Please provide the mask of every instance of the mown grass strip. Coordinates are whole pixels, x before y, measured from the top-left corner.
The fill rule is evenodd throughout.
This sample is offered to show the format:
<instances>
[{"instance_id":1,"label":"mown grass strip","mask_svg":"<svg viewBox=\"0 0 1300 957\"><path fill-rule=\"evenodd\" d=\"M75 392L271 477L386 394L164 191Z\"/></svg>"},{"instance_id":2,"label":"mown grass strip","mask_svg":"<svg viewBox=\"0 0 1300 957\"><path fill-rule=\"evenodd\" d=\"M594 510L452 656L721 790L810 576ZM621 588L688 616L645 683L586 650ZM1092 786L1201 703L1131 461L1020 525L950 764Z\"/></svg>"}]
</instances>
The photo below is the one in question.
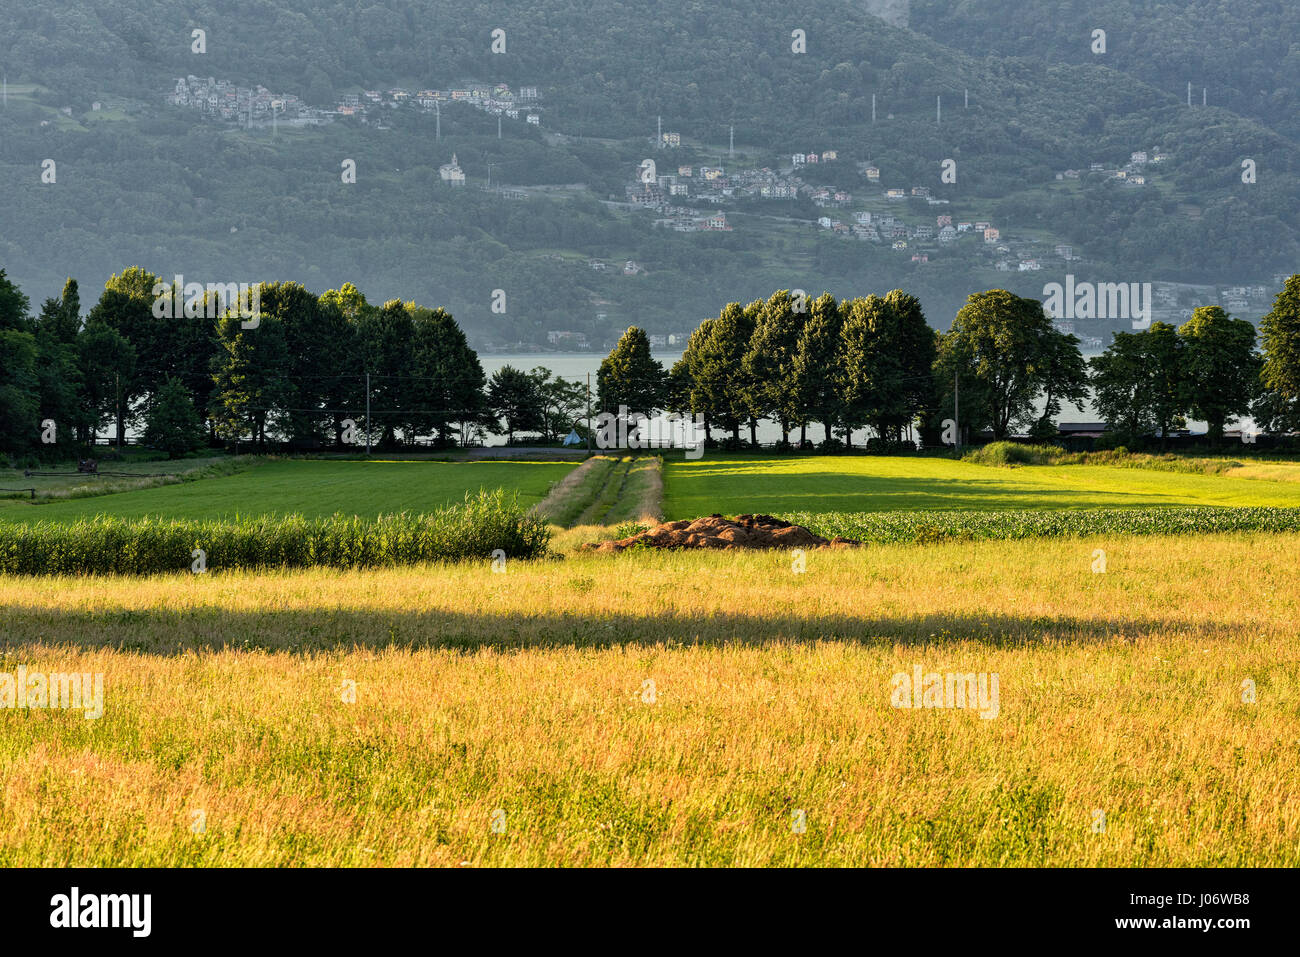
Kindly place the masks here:
<instances>
[{"instance_id":1,"label":"mown grass strip","mask_svg":"<svg viewBox=\"0 0 1300 957\"><path fill-rule=\"evenodd\" d=\"M552 487L546 498L535 507L535 512L545 520L561 527L571 527L582 513L594 502L597 495L604 486L619 460L616 456L597 455L589 458L581 465Z\"/></svg>"},{"instance_id":2,"label":"mown grass strip","mask_svg":"<svg viewBox=\"0 0 1300 957\"><path fill-rule=\"evenodd\" d=\"M627 473L618 499L604 517L604 524L611 525L644 520L662 521L663 511L663 497L662 458L658 456L645 456L635 459Z\"/></svg>"},{"instance_id":3,"label":"mown grass strip","mask_svg":"<svg viewBox=\"0 0 1300 957\"><path fill-rule=\"evenodd\" d=\"M829 538L838 535L874 544L923 543L950 540L1001 540L1092 536L1100 534L1135 535L1176 535L1239 532L1300 532L1300 509L1269 507L1218 508L1214 507L1162 507L1135 509L941 511L829 512L825 513L795 512L783 513L781 517Z\"/></svg>"},{"instance_id":4,"label":"mown grass strip","mask_svg":"<svg viewBox=\"0 0 1300 957\"><path fill-rule=\"evenodd\" d=\"M604 524L604 517L618 499L625 480L634 460L634 456L624 456L608 474L605 482L592 502L581 514L575 522L575 526Z\"/></svg>"},{"instance_id":5,"label":"mown grass strip","mask_svg":"<svg viewBox=\"0 0 1300 957\"><path fill-rule=\"evenodd\" d=\"M101 516L72 524L46 522L0 526L0 573L20 575L71 574L146 574L214 570L327 567L352 569L488 558L498 549L513 558L531 558L545 553L551 534L544 520L520 507L516 496L499 489L466 496L465 502L423 514L402 513L371 519L338 515L329 518L261 517L230 522L185 520L124 520Z\"/></svg>"}]
</instances>

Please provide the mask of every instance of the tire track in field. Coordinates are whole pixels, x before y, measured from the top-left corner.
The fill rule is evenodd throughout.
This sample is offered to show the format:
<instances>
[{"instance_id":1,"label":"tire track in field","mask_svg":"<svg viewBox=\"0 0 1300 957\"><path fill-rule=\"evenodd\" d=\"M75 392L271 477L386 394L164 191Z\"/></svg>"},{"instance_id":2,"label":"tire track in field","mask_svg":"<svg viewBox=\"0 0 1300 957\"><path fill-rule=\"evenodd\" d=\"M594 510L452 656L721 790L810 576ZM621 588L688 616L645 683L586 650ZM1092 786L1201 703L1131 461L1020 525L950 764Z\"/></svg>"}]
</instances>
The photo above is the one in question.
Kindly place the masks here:
<instances>
[{"instance_id":1,"label":"tire track in field","mask_svg":"<svg viewBox=\"0 0 1300 957\"><path fill-rule=\"evenodd\" d=\"M631 456L625 456L609 474L596 495L594 500L582 513L574 523L575 526L601 524L601 520L616 504L626 482L627 476L635 459ZM611 483L618 483L613 495L609 494Z\"/></svg>"}]
</instances>

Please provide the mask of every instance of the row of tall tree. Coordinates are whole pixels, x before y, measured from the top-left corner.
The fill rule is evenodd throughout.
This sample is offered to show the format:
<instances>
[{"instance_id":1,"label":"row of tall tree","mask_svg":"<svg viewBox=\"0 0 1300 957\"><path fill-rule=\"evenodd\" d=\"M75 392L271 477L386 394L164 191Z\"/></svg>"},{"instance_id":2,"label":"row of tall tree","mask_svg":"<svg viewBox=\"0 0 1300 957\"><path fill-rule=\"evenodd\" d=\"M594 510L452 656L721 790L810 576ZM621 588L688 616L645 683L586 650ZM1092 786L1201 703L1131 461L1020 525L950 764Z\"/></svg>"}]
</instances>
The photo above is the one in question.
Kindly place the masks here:
<instances>
[{"instance_id":1,"label":"row of tall tree","mask_svg":"<svg viewBox=\"0 0 1300 957\"><path fill-rule=\"evenodd\" d=\"M1254 325L1207 306L1178 328L1158 321L1140 332L1119 332L1104 353L1085 363L1075 337L1056 330L1040 302L997 289L971 295L946 333L933 330L916 297L901 290L838 301L828 293L811 300L784 290L746 305L732 302L694 331L680 360L668 371L653 358L645 331L632 326L599 366L594 411L652 414L666 410L702 416L709 439L755 443L759 420L778 422L787 443L796 429L801 445L819 425L822 443L832 447L868 427L878 447L889 448L915 429L928 444L938 444L948 418L967 434L1054 436L1062 404L1092 400L1099 416L1126 438L1171 434L1190 416L1206 421L1215 441L1232 419L1250 414L1267 431L1300 430L1300 274L1290 278L1261 324L1262 352ZM425 439L448 446L486 429L556 440L588 414L586 390L539 367L528 372L507 366L488 379L461 329L446 311L395 300L373 306L351 283L317 296L297 283L262 283L257 321L250 321L210 293L188 302L147 270L132 268L112 277L83 319L78 286L72 279L32 317L28 300L0 269L0 452L69 451L107 428L119 441L142 424L145 442L178 455L205 443L347 447L349 443L399 447ZM159 290L173 302L159 310Z\"/></svg>"},{"instance_id":2,"label":"row of tall tree","mask_svg":"<svg viewBox=\"0 0 1300 957\"><path fill-rule=\"evenodd\" d=\"M941 441L944 419L952 418L966 435L990 434L999 439L1021 431L1044 438L1057 436L1056 420L1065 402L1080 405L1092 399L1098 414L1125 440L1171 435L1190 415L1207 423L1211 442L1219 441L1229 421L1249 414L1266 431L1300 430L1300 277L1290 277L1261 324L1262 352L1257 351L1256 327L1213 306L1196 308L1191 319L1179 327L1159 322L1140 332L1118 332L1104 353L1086 362L1076 337L1057 330L1040 302L997 289L971 295L946 333L931 328L916 298L902 291L837 301L827 293L809 303L785 290L745 305L733 302L695 329L680 360L668 371L653 358L644 331L630 328L599 368L597 402L600 411L651 414L662 409L702 416L709 439L719 429L738 445L745 429L754 445L759 420L777 421L787 442L794 428L805 443L810 425L820 425L824 443L868 426L885 448L915 427L929 444Z\"/></svg>"},{"instance_id":3,"label":"row of tall tree","mask_svg":"<svg viewBox=\"0 0 1300 957\"><path fill-rule=\"evenodd\" d=\"M374 423L368 436L381 445L398 446L426 436L447 445L471 430L496 425L483 368L460 327L446 311L394 300L373 306L351 283L317 296L295 282L260 285L260 313L253 322L207 293L188 309L181 290L161 289L174 304L157 309L159 277L134 267L112 277L83 320L77 283L70 279L59 298L46 300L37 316L30 316L28 299L0 270L0 452L60 452L88 442L105 427L120 441L129 429L142 426L146 440L178 453L207 442L247 442L264 449L270 440L287 440L301 446L366 442L366 419Z\"/></svg>"}]
</instances>

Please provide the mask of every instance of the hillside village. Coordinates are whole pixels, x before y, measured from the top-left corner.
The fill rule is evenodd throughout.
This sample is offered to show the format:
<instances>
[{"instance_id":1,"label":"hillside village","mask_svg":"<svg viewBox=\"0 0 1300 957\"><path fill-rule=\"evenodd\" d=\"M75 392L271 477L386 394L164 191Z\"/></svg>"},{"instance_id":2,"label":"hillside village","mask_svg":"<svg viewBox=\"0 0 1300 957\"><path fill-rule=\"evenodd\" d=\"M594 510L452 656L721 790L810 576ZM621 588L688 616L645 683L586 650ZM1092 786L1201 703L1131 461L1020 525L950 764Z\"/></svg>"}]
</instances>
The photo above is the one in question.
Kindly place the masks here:
<instances>
[{"instance_id":1,"label":"hillside village","mask_svg":"<svg viewBox=\"0 0 1300 957\"><path fill-rule=\"evenodd\" d=\"M651 178L643 167L636 168L624 191L627 205L654 212L653 226L678 233L730 233L737 227L728 212L749 212L759 203L807 202L823 213L807 224L846 241L858 241L887 249L915 267L935 268L954 255L999 273L1086 271L1089 265L1073 244L1024 235L988 219L964 218L946 209L953 204L927 185L885 186L890 174L871 161L846 162L833 147L784 154L776 166L675 162L664 159L685 146L678 132L661 132L652 140L658 160ZM352 117L381 129L387 112L407 108L440 116L442 105L459 103L508 120L540 127L544 111L537 86L510 87L504 83L470 84L439 90L371 90L340 95L336 103L312 106L296 95L221 79L191 75L177 79L166 100L170 106L199 111L205 119L242 127L318 125ZM1237 315L1268 310L1269 288L1262 284L1218 287L1152 282L1151 320L1178 323L1190 318L1193 304L1218 304ZM1123 166L1097 162L1056 172L1055 181L1065 187L1083 181L1105 181L1124 189L1145 189L1170 155L1160 150L1134 150ZM1084 350L1101 350L1111 330L1107 320L1057 319L1058 329L1079 336ZM595 347L583 331L548 330L547 347L581 352ZM440 181L450 187L465 187L468 176L454 154L438 168ZM688 332L651 332L651 346L668 350L683 348ZM529 191L491 182L485 187L504 199L525 200ZM837 186L809 182L805 175L815 168L824 183L827 168L844 171ZM647 264L631 261L613 265L627 278L645 273ZM590 260L593 271L611 268L603 260ZM596 313L597 324L609 317Z\"/></svg>"},{"instance_id":2,"label":"hillside village","mask_svg":"<svg viewBox=\"0 0 1300 957\"><path fill-rule=\"evenodd\" d=\"M424 112L439 113L443 104L462 103L487 113L537 126L541 124L540 97L536 86L522 86L516 94L506 84L474 85L442 90L409 90L398 88L345 94L328 106L310 105L296 95L273 92L263 86L241 86L230 80L190 75L176 80L173 90L165 99L169 105L201 111L206 118L246 126L282 122L299 125L328 123L342 117L358 117L367 122L372 118L381 120L384 111L412 105Z\"/></svg>"}]
</instances>

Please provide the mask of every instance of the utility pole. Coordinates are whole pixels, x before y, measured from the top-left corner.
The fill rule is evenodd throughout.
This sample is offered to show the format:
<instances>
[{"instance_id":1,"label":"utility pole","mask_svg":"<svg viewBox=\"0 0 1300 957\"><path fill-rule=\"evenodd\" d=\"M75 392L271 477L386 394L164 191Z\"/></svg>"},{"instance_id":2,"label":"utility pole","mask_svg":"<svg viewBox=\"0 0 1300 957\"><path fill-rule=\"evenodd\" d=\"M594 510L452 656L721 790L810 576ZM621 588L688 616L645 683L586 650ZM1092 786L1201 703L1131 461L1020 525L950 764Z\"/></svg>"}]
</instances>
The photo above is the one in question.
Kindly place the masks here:
<instances>
[{"instance_id":1,"label":"utility pole","mask_svg":"<svg viewBox=\"0 0 1300 957\"><path fill-rule=\"evenodd\" d=\"M955 448L958 454L960 454L961 442L961 432L959 422L959 373L954 370L954 416Z\"/></svg>"},{"instance_id":2,"label":"utility pole","mask_svg":"<svg viewBox=\"0 0 1300 957\"><path fill-rule=\"evenodd\" d=\"M875 124L876 120L876 95L874 92L872 95L872 108L871 106L872 114L872 123Z\"/></svg>"},{"instance_id":3,"label":"utility pole","mask_svg":"<svg viewBox=\"0 0 1300 957\"><path fill-rule=\"evenodd\" d=\"M435 110L436 128L435 137L436 141L440 141L440 101L435 100Z\"/></svg>"},{"instance_id":4,"label":"utility pole","mask_svg":"<svg viewBox=\"0 0 1300 957\"><path fill-rule=\"evenodd\" d=\"M730 126L729 143L729 159L734 158L734 125Z\"/></svg>"},{"instance_id":5,"label":"utility pole","mask_svg":"<svg viewBox=\"0 0 1300 957\"><path fill-rule=\"evenodd\" d=\"M366 452L368 457L371 452L371 416L370 407L371 403L370 390L370 374L368 371L366 374Z\"/></svg>"},{"instance_id":6,"label":"utility pole","mask_svg":"<svg viewBox=\"0 0 1300 957\"><path fill-rule=\"evenodd\" d=\"M589 457L592 453L592 434L591 411L591 373L587 372L587 417L587 448Z\"/></svg>"},{"instance_id":7,"label":"utility pole","mask_svg":"<svg viewBox=\"0 0 1300 957\"><path fill-rule=\"evenodd\" d=\"M501 114L498 114L498 140L502 139L502 118Z\"/></svg>"}]
</instances>

